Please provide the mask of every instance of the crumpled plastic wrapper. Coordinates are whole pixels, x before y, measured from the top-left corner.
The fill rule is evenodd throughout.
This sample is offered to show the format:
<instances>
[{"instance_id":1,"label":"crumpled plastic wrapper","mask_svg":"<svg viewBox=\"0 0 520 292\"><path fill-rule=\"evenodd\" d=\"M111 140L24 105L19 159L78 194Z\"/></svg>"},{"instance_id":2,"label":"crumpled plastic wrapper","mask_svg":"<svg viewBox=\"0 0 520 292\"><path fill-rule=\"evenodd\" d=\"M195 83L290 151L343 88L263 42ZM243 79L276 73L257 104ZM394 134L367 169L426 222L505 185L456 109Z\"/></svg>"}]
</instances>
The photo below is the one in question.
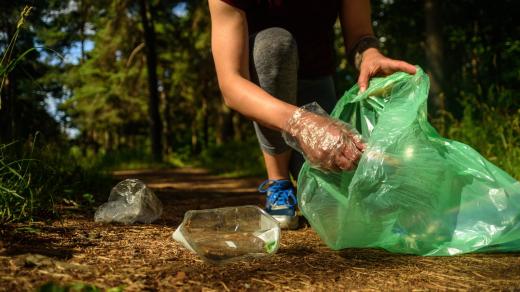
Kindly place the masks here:
<instances>
[{"instance_id":1,"label":"crumpled plastic wrapper","mask_svg":"<svg viewBox=\"0 0 520 292\"><path fill-rule=\"evenodd\" d=\"M315 168L326 171L350 170L355 168L364 148L361 136L356 130L346 123L336 119L330 118L326 112L315 102L303 106L295 111L293 115L289 120L285 129L282 133L282 135L287 144L303 154L306 160Z\"/></svg>"},{"instance_id":2,"label":"crumpled plastic wrapper","mask_svg":"<svg viewBox=\"0 0 520 292\"><path fill-rule=\"evenodd\" d=\"M113 222L128 224L139 222L148 224L158 219L162 214L163 209L162 204L153 192L141 181L137 179L127 179L118 183L112 190L109 197L108 202L99 207L95 214L95 221L108 223Z\"/></svg>"}]
</instances>

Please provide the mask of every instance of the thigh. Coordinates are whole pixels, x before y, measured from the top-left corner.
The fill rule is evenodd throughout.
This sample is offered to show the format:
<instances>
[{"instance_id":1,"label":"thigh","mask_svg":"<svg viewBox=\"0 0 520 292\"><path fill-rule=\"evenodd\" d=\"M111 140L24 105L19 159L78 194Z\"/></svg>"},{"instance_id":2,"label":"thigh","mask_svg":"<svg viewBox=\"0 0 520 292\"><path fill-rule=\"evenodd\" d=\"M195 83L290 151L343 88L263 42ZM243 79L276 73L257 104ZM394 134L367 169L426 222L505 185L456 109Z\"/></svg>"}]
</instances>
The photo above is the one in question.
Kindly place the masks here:
<instances>
[{"instance_id":1,"label":"thigh","mask_svg":"<svg viewBox=\"0 0 520 292\"><path fill-rule=\"evenodd\" d=\"M295 104L297 91L298 55L297 44L291 33L284 29L277 27L270 27L250 36L249 44L250 46L249 68L251 81L259 86L271 95L288 103Z\"/></svg>"}]
</instances>

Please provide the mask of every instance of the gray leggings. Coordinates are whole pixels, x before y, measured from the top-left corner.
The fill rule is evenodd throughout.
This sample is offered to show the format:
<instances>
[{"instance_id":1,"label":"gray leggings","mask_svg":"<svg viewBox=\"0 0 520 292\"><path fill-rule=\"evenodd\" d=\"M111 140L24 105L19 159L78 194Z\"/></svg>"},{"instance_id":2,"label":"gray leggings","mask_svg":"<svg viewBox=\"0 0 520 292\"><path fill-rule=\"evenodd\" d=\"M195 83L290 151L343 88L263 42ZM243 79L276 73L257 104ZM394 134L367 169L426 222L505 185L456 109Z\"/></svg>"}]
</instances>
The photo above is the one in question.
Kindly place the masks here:
<instances>
[{"instance_id":1,"label":"gray leggings","mask_svg":"<svg viewBox=\"0 0 520 292\"><path fill-rule=\"evenodd\" d=\"M286 30L275 26L261 31L250 37L250 70L251 80L272 95L288 103L300 106L315 101L330 114L337 100L332 76L326 76L312 79L298 80L298 54L297 45L292 35ZM273 155L282 153L290 149L284 141L280 132L262 126L254 121L254 126L261 149L266 152ZM289 168L291 175L296 179L304 160L300 153L293 152Z\"/></svg>"}]
</instances>

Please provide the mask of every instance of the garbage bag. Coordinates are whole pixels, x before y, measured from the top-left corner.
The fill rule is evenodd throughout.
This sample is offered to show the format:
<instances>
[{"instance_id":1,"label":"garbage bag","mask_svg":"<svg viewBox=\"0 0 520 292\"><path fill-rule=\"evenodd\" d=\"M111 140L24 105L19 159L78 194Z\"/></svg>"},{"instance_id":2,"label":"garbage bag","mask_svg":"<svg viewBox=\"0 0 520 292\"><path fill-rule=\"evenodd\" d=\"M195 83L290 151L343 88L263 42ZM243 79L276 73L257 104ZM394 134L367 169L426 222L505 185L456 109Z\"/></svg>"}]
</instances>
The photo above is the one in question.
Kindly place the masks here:
<instances>
[{"instance_id":1,"label":"garbage bag","mask_svg":"<svg viewBox=\"0 0 520 292\"><path fill-rule=\"evenodd\" d=\"M452 255L471 252L504 252L520 250L520 183L505 172L485 159L468 145L441 137L427 121L427 99L429 88L429 78L419 67L416 74L396 73L388 77L373 79L367 91L359 94L357 85L346 92L333 111L331 116L347 122L359 131L366 143L366 148L356 169L352 171L325 173L305 163L299 175L298 188L299 207L312 226L328 246L335 250L352 247L382 248L391 252L421 255Z\"/></svg>"},{"instance_id":2,"label":"garbage bag","mask_svg":"<svg viewBox=\"0 0 520 292\"><path fill-rule=\"evenodd\" d=\"M107 203L100 206L95 213L95 222L117 222L127 224L138 222L145 223L150 223L158 219L162 214L163 209L160 201L155 195L152 190L147 187L143 182L137 179L127 179L120 182L112 189Z\"/></svg>"}]
</instances>

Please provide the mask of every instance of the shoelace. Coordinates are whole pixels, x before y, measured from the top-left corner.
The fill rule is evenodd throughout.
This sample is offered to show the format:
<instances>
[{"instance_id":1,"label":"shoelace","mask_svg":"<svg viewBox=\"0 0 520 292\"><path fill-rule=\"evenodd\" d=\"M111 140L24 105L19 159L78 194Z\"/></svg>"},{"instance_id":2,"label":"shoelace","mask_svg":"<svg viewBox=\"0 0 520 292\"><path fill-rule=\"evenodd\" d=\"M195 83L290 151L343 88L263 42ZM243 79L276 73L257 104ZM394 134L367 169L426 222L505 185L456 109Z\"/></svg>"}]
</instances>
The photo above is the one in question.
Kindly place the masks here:
<instances>
[{"instance_id":1,"label":"shoelace","mask_svg":"<svg viewBox=\"0 0 520 292\"><path fill-rule=\"evenodd\" d=\"M272 205L282 205L295 206L297 200L295 196L294 197L294 192L290 183L288 180L266 180L258 187L258 191L262 193L266 193L270 192L270 194L267 198L268 202Z\"/></svg>"}]
</instances>

